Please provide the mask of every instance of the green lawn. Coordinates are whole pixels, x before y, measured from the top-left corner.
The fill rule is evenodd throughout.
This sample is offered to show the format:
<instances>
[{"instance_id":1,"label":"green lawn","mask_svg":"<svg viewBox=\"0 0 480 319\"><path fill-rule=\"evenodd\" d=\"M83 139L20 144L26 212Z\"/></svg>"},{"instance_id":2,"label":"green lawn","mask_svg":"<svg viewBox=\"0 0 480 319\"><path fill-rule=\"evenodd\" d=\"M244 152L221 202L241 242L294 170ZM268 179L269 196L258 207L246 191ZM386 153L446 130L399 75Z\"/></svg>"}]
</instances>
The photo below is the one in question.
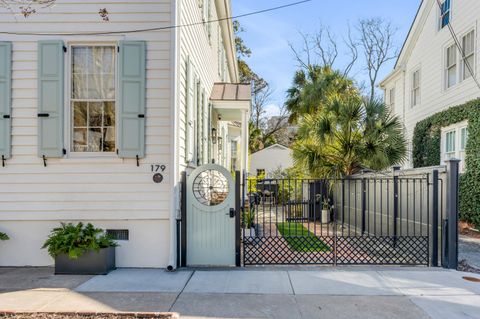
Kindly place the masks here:
<instances>
[{"instance_id":1,"label":"green lawn","mask_svg":"<svg viewBox=\"0 0 480 319\"><path fill-rule=\"evenodd\" d=\"M297 223L282 222L277 224L277 228L280 233L285 239L292 250L299 252L327 252L331 250L331 248L301 224Z\"/></svg>"}]
</instances>

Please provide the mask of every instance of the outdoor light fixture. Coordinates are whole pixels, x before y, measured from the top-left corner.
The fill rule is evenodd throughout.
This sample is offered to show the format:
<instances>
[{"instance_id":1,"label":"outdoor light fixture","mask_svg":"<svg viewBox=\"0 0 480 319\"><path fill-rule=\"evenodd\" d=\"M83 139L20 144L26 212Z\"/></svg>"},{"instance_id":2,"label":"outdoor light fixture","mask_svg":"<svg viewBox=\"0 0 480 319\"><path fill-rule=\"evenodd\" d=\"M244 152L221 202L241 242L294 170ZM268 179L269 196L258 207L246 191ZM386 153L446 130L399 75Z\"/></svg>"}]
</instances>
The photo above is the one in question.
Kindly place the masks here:
<instances>
[{"instance_id":1,"label":"outdoor light fixture","mask_svg":"<svg viewBox=\"0 0 480 319\"><path fill-rule=\"evenodd\" d=\"M212 128L211 136L212 142L212 144L216 144L217 142L217 132L216 128Z\"/></svg>"}]
</instances>

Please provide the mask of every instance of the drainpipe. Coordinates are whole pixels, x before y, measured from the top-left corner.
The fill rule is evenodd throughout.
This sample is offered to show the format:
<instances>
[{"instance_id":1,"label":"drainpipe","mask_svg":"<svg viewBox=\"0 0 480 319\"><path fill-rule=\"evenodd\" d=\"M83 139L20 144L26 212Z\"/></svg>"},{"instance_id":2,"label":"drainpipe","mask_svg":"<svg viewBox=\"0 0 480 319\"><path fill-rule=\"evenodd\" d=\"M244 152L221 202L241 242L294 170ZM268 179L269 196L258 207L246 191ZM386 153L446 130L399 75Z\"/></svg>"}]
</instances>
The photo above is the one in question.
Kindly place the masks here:
<instances>
[{"instance_id":1,"label":"drainpipe","mask_svg":"<svg viewBox=\"0 0 480 319\"><path fill-rule=\"evenodd\" d=\"M173 120L172 127L172 135L171 164L172 166L170 170L171 174L171 186L172 191L171 200L172 201L170 218L169 222L170 226L169 253L169 260L166 269L168 271L175 271L177 267L177 251L178 247L177 238L177 222L180 205L179 196L179 158L177 140L178 142L178 115L176 111L179 106L177 95L178 91L177 85L178 77L177 67L178 69L179 50L178 46L179 40L179 29L173 28L171 36L172 45L171 50L172 72L171 70L172 83L171 96L170 96L172 108L170 113ZM179 20L179 9L181 0L172 1L172 12L171 19L173 20L172 24L176 25Z\"/></svg>"}]
</instances>

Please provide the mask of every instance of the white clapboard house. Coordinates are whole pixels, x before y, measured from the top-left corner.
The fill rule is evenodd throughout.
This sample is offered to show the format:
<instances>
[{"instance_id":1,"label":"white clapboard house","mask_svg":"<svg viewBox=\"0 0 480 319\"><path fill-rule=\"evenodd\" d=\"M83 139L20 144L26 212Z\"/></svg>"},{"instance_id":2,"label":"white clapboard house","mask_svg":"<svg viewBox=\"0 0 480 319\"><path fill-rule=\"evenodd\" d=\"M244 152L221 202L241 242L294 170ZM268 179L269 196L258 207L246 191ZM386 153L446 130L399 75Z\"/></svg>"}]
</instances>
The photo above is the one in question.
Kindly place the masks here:
<instances>
[{"instance_id":1,"label":"white clapboard house","mask_svg":"<svg viewBox=\"0 0 480 319\"><path fill-rule=\"evenodd\" d=\"M42 266L54 264L45 249L40 249L50 231L61 222L88 222L121 236L116 258L118 267L158 267L175 266L178 252L177 223L181 209L180 185L182 173L213 162L230 170L246 170L250 86L238 84L239 80L232 22L230 0L159 0L133 1L57 0L54 6L37 10L26 18L0 6L0 184L0 231L8 234L11 240L0 243L0 266ZM104 21L99 13L105 7L109 21Z\"/></svg>"},{"instance_id":2,"label":"white clapboard house","mask_svg":"<svg viewBox=\"0 0 480 319\"><path fill-rule=\"evenodd\" d=\"M410 31L406 39L394 69L380 84L385 93L385 101L404 122L409 145L410 157L407 166L412 166L412 139L415 127L418 122L450 107L463 104L480 96L480 90L467 66L468 63L477 78L479 61L478 46L478 26L480 14L480 0L422 0ZM453 157L464 159L468 122L463 121L442 128L441 141L441 156L442 163L449 158ZM460 165L463 171L464 165L464 160Z\"/></svg>"}]
</instances>

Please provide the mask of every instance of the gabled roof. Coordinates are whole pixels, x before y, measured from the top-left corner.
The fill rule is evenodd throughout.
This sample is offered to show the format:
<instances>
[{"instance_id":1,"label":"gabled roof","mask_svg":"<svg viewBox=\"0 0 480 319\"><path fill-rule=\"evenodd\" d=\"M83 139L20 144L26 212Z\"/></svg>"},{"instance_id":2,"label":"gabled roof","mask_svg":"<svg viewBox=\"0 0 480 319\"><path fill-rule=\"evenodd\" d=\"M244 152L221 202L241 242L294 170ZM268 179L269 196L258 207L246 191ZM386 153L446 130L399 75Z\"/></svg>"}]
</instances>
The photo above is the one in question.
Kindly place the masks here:
<instances>
[{"instance_id":1,"label":"gabled roof","mask_svg":"<svg viewBox=\"0 0 480 319\"><path fill-rule=\"evenodd\" d=\"M424 27L427 20L428 15L433 5L436 4L436 0L421 0L420 4L407 36L404 42L398 57L395 64L394 69L391 73L386 76L380 83L381 88L385 82L389 79L397 74L403 67L406 60L410 54L414 47L418 38Z\"/></svg>"},{"instance_id":2,"label":"gabled roof","mask_svg":"<svg viewBox=\"0 0 480 319\"><path fill-rule=\"evenodd\" d=\"M252 153L252 155L258 153L271 149L275 148L279 148L285 150L291 150L291 149L283 145L279 144L275 144L273 145L272 145L256 152L254 153Z\"/></svg>"}]
</instances>

